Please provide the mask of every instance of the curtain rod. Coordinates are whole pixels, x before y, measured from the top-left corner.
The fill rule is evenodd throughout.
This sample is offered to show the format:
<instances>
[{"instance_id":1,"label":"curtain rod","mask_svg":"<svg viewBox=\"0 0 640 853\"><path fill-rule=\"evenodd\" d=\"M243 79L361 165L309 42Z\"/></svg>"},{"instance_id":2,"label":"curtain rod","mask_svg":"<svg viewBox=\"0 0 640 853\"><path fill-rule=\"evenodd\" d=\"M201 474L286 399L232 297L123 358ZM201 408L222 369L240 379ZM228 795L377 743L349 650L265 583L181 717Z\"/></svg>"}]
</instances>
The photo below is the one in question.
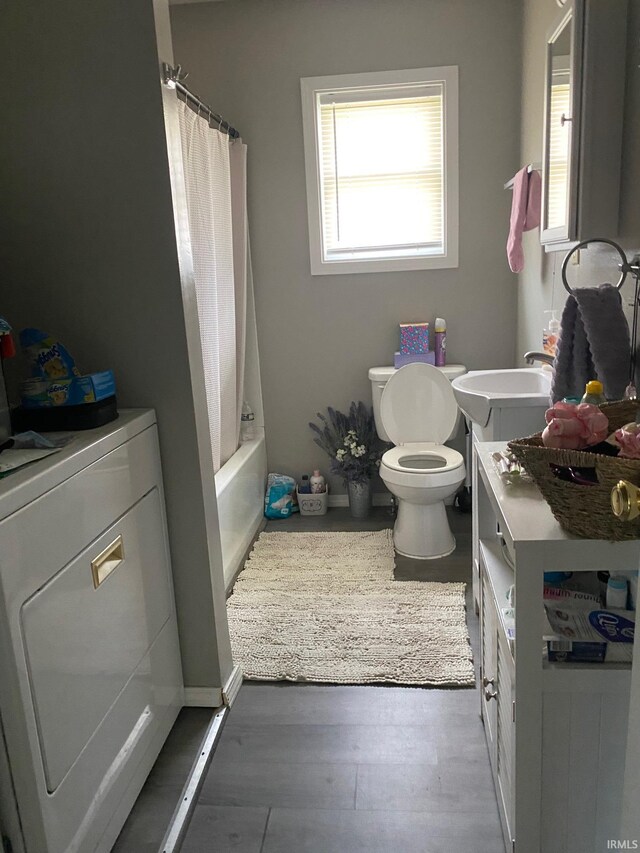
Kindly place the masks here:
<instances>
[{"instance_id":1,"label":"curtain rod","mask_svg":"<svg viewBox=\"0 0 640 853\"><path fill-rule=\"evenodd\" d=\"M230 138L240 138L239 132L196 95L187 88L182 81L189 75L187 74L182 74L182 69L180 65L175 68L166 63L162 63L164 84L182 94L189 103L189 101L196 106L198 114L203 110L208 116L209 122L217 125L219 130L228 133Z\"/></svg>"}]
</instances>

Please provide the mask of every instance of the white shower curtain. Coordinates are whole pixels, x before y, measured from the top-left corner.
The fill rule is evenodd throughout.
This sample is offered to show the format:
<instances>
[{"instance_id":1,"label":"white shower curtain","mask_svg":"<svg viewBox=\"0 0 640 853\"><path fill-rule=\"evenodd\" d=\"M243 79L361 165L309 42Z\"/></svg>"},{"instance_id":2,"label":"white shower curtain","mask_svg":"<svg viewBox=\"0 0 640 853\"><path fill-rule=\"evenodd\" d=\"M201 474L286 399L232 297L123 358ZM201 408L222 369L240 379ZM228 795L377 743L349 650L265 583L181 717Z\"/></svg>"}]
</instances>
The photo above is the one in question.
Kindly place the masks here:
<instances>
[{"instance_id":1,"label":"white shower curtain","mask_svg":"<svg viewBox=\"0 0 640 853\"><path fill-rule=\"evenodd\" d=\"M244 365L246 310L246 146L213 128L184 103L178 102L189 223L197 304L204 368L207 404L214 470L218 471L238 448Z\"/></svg>"}]
</instances>

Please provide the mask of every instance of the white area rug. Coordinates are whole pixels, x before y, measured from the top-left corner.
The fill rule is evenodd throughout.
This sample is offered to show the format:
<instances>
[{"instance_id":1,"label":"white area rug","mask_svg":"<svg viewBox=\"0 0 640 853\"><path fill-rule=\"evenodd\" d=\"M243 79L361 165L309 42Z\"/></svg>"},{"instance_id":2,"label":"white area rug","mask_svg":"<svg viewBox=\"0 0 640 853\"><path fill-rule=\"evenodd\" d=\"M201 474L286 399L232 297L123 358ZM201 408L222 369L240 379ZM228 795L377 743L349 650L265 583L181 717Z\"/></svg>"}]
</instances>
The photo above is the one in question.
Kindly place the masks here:
<instances>
[{"instance_id":1,"label":"white area rug","mask_svg":"<svg viewBox=\"0 0 640 853\"><path fill-rule=\"evenodd\" d=\"M393 580L394 554L390 530L367 532L295 533L275 532L261 533L227 604L234 658L248 679L304 681L355 684L383 683L418 686L474 686L474 676L469 638L465 618L465 583L436 583Z\"/></svg>"}]
</instances>

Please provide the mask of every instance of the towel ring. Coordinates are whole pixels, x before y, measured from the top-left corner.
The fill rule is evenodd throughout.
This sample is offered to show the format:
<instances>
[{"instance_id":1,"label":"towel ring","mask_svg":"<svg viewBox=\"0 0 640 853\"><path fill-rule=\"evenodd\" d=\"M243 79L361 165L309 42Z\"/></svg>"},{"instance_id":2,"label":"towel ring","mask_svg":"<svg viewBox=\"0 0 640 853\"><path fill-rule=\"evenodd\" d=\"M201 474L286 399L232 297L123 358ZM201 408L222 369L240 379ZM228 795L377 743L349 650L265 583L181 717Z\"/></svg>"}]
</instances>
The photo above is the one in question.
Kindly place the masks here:
<instances>
[{"instance_id":1,"label":"towel ring","mask_svg":"<svg viewBox=\"0 0 640 853\"><path fill-rule=\"evenodd\" d=\"M618 253L621 259L621 264L617 265L620 271L620 278L615 286L619 291L626 279L627 273L631 270L626 255L618 243L606 238L591 238L580 242L569 251L563 260L562 269L562 281L564 286L568 293L573 295L574 292L567 279L566 272L570 258L576 251L593 243L604 243L614 248Z\"/></svg>"}]
</instances>

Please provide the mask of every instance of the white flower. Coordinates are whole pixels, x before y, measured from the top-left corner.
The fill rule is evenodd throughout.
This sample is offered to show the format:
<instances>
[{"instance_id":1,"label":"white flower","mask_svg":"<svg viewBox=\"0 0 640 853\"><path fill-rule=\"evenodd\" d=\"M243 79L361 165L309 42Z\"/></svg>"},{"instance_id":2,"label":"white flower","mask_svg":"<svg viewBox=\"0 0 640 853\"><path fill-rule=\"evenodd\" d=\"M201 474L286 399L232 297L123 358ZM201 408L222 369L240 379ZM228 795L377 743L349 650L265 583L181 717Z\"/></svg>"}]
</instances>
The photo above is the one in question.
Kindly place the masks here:
<instances>
[{"instance_id":1,"label":"white flower","mask_svg":"<svg viewBox=\"0 0 640 853\"><path fill-rule=\"evenodd\" d=\"M344 449L338 449L336 453L336 459L341 462L343 461L347 451Z\"/></svg>"}]
</instances>

